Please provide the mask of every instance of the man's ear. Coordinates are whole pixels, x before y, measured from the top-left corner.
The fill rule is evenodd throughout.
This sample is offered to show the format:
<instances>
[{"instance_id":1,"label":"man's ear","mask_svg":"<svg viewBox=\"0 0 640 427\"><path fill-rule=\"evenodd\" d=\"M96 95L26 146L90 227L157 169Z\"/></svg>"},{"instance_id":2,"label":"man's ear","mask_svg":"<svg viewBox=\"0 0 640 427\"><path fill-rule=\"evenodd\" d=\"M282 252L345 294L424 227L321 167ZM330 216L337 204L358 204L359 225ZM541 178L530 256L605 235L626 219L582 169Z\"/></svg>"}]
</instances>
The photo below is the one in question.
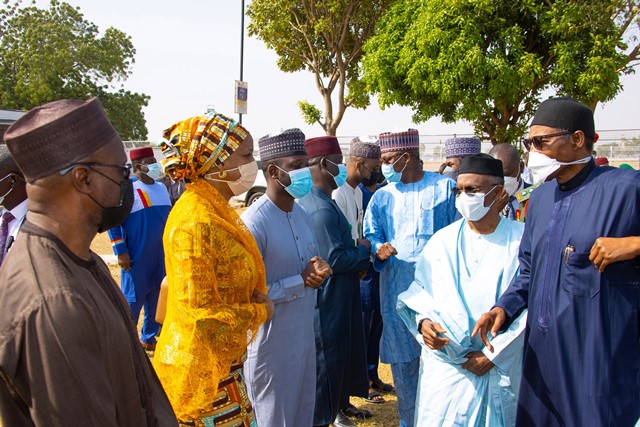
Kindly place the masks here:
<instances>
[{"instance_id":1,"label":"man's ear","mask_svg":"<svg viewBox=\"0 0 640 427\"><path fill-rule=\"evenodd\" d=\"M89 172L89 168L84 166L79 166L72 169L69 173L71 180L72 184L77 191L87 194L91 194L95 189L95 182L94 177Z\"/></svg>"},{"instance_id":2,"label":"man's ear","mask_svg":"<svg viewBox=\"0 0 640 427\"><path fill-rule=\"evenodd\" d=\"M574 133L571 136L572 141L571 141L574 148L574 150L578 150L584 147L586 140L585 134L580 130L579 130Z\"/></svg>"},{"instance_id":3,"label":"man's ear","mask_svg":"<svg viewBox=\"0 0 640 427\"><path fill-rule=\"evenodd\" d=\"M270 177L274 179L278 179L279 177L279 169L272 163L268 165L267 169L267 173Z\"/></svg>"},{"instance_id":4,"label":"man's ear","mask_svg":"<svg viewBox=\"0 0 640 427\"><path fill-rule=\"evenodd\" d=\"M321 169L327 169L327 159L324 157L323 157L319 160L318 165L319 165Z\"/></svg>"}]
</instances>

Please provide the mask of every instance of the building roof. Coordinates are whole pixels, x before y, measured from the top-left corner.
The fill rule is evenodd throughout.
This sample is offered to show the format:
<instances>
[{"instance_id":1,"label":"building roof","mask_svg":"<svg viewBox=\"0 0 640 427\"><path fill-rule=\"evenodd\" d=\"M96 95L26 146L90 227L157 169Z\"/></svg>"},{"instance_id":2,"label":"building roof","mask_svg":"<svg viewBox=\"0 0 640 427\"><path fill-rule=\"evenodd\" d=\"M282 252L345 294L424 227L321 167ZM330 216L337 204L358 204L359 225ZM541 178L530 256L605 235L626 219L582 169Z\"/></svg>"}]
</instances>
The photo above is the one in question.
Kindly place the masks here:
<instances>
[{"instance_id":1,"label":"building roof","mask_svg":"<svg viewBox=\"0 0 640 427\"><path fill-rule=\"evenodd\" d=\"M15 110L4 110L0 109L0 125L9 125L16 121L17 119L21 117L26 113L25 111Z\"/></svg>"}]
</instances>

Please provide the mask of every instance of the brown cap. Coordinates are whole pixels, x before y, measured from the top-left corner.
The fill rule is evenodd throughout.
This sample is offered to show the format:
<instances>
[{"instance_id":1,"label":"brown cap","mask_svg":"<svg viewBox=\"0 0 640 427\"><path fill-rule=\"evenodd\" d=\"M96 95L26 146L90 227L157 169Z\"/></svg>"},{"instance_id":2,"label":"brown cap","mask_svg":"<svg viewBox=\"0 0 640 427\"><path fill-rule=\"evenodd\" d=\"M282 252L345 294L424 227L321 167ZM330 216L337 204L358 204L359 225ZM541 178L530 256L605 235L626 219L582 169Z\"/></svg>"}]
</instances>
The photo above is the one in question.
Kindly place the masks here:
<instances>
[{"instance_id":1,"label":"brown cap","mask_svg":"<svg viewBox=\"0 0 640 427\"><path fill-rule=\"evenodd\" d=\"M107 118L99 100L95 97L86 101L76 100L64 100L54 101L32 109L14 123L4 134L4 139L12 155L28 182L33 182L41 178L49 176L87 157L112 141L123 142Z\"/></svg>"}]
</instances>

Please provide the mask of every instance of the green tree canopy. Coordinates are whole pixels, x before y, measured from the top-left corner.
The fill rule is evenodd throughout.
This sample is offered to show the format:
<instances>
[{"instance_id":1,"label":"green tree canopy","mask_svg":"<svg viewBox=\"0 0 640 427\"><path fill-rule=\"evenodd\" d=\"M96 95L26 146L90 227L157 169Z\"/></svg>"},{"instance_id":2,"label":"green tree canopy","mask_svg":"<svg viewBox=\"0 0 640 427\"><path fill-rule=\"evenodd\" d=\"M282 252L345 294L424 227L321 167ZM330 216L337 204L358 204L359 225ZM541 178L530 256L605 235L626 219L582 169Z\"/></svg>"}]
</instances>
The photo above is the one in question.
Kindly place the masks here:
<instances>
[{"instance_id":1,"label":"green tree canopy","mask_svg":"<svg viewBox=\"0 0 640 427\"><path fill-rule=\"evenodd\" d=\"M465 120L472 122L478 135L488 138L494 143L513 142L522 137L544 90L553 88L558 94L572 96L594 108L598 102L610 100L621 90L620 75L631 72L638 59L637 39L629 35L629 28L637 25L639 0L442 0L436 1L398 0L380 21L376 35L367 42L363 64L364 80L369 91L378 94L381 107L397 104L413 107L415 121L424 121L438 115L446 122ZM627 42L636 44L629 49Z\"/></svg>"},{"instance_id":2,"label":"green tree canopy","mask_svg":"<svg viewBox=\"0 0 640 427\"><path fill-rule=\"evenodd\" d=\"M0 12L0 108L26 110L50 101L67 98L86 99L96 95L100 98L112 123L123 139L147 139L146 123L141 109L148 104L149 96L123 90L121 83L130 75L130 67L134 62L135 50L129 36L119 30L109 27L101 35L97 26L85 20L80 10L66 3L52 0L46 10L34 6L22 7L20 0L10 4L7 0Z\"/></svg>"},{"instance_id":3,"label":"green tree canopy","mask_svg":"<svg viewBox=\"0 0 640 427\"><path fill-rule=\"evenodd\" d=\"M363 44L373 33L376 22L391 2L391 0L253 0L246 11L251 20L248 29L249 35L254 35L264 41L268 48L275 50L279 57L278 66L282 71L289 72L308 70L314 73L317 88L324 101L324 121L322 110L306 101L298 102L302 114L308 124L319 123L327 135L335 135L347 107L364 108L369 104L369 98L359 78L359 65L362 55ZM332 97L336 88L337 92L335 112Z\"/></svg>"}]
</instances>

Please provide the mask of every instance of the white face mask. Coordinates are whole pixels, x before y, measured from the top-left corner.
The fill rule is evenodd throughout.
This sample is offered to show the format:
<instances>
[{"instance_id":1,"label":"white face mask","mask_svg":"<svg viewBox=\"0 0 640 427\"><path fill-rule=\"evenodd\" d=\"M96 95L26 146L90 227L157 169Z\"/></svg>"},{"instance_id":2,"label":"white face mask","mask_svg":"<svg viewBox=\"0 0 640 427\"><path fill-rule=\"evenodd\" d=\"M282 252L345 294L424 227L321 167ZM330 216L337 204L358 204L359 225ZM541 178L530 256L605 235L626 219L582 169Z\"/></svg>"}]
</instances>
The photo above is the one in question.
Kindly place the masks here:
<instances>
[{"instance_id":1,"label":"white face mask","mask_svg":"<svg viewBox=\"0 0 640 427\"><path fill-rule=\"evenodd\" d=\"M458 172L459 171L455 170L449 166L446 166L442 173L442 175L447 176L452 179L457 180Z\"/></svg>"},{"instance_id":2,"label":"white face mask","mask_svg":"<svg viewBox=\"0 0 640 427\"><path fill-rule=\"evenodd\" d=\"M237 169L240 173L240 178L234 181L229 181L222 179L212 177L221 173L219 172L215 172L204 175L205 179L212 181L224 182L227 183L230 189L235 196L241 195L249 190L253 185L258 173L258 168L257 163L255 160L249 163L241 165L235 168L226 170L225 173Z\"/></svg>"},{"instance_id":3,"label":"white face mask","mask_svg":"<svg viewBox=\"0 0 640 427\"><path fill-rule=\"evenodd\" d=\"M518 166L519 168L516 177L505 176L504 179L504 187L505 191L510 195L508 196L512 196L515 194L518 189L519 185L518 178L520 174L520 166Z\"/></svg>"},{"instance_id":4,"label":"white face mask","mask_svg":"<svg viewBox=\"0 0 640 427\"><path fill-rule=\"evenodd\" d=\"M485 217L488 212L495 201L495 200L488 206L484 206L485 197L497 187L493 186L487 193L474 193L468 194L463 192L456 196L456 208L465 219L469 221L478 221Z\"/></svg>"},{"instance_id":5,"label":"white face mask","mask_svg":"<svg viewBox=\"0 0 640 427\"><path fill-rule=\"evenodd\" d=\"M546 181L549 177L563 166L568 165L587 163L591 160L591 156L571 162L560 162L541 153L533 151L529 153L528 166L532 176L533 184L540 184Z\"/></svg>"}]
</instances>

